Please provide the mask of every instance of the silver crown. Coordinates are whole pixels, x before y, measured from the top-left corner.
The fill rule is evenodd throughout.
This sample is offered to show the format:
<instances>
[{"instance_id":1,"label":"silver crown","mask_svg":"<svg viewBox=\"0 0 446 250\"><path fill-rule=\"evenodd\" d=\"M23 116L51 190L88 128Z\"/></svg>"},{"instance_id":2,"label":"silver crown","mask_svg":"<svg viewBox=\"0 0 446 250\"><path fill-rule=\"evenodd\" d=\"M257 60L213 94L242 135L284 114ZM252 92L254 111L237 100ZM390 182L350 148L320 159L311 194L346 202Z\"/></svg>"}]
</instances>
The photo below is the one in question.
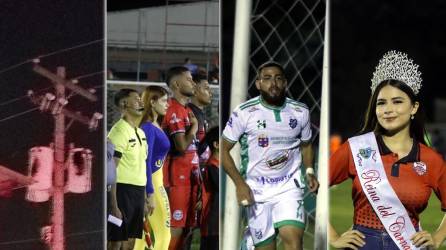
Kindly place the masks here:
<instances>
[{"instance_id":1,"label":"silver crown","mask_svg":"<svg viewBox=\"0 0 446 250\"><path fill-rule=\"evenodd\" d=\"M388 80L396 80L400 81L404 83L411 88L415 95L417 95L422 85L421 82L422 82L421 73L418 69L419 65L413 63L413 60L408 58L407 54L393 50L388 52L387 52L379 62L375 69L373 75L371 88L373 93L378 85L382 82Z\"/></svg>"}]
</instances>

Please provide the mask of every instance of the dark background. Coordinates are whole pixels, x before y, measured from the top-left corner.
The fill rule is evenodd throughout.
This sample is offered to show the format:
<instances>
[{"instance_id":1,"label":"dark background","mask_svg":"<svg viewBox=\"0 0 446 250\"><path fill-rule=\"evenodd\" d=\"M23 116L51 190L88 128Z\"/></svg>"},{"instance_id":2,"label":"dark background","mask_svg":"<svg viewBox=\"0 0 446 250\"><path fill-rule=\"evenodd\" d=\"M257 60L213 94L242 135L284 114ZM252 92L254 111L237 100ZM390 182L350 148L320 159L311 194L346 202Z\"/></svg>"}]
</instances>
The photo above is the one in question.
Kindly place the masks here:
<instances>
[{"instance_id":1,"label":"dark background","mask_svg":"<svg viewBox=\"0 0 446 250\"><path fill-rule=\"evenodd\" d=\"M0 19L0 72L9 67L35 57L103 38L104 14L103 1L25 1L1 0ZM53 140L54 121L52 115L35 111L7 120L1 121L10 116L36 107L25 96L29 89L40 94L54 91L50 81L33 72L30 62L0 73L0 86L1 90L0 101L0 164L23 174L27 174L28 150L35 146L48 146ZM85 125L75 122L66 133L66 143L74 142L76 146L90 148L94 154L92 171L93 179L92 191L85 194L65 194L65 223L66 249L103 249L103 197L104 193L103 174L103 122L100 122L99 129L91 133ZM15 190L10 198L0 197L0 249L47 249L40 239L40 227L50 224L50 202L40 203L31 203L24 200L26 188ZM41 59L40 65L54 72L57 66L66 66L67 78L103 71L103 40L88 46L55 54ZM79 80L79 85L85 88L96 88L99 100L93 103L76 95L70 99L67 109L78 111L89 117L96 111L103 113L103 73Z\"/></svg>"},{"instance_id":2,"label":"dark background","mask_svg":"<svg viewBox=\"0 0 446 250\"><path fill-rule=\"evenodd\" d=\"M438 0L426 1L409 0L373 1L333 0L331 4L331 74L330 89L331 101L330 105L331 125L331 132L339 132L345 138L358 132L362 124L370 93L371 78L375 68L383 54L390 50L398 50L404 52L417 63L422 74L423 86L420 91L421 105L427 115L427 122L431 123L435 121L434 99L446 97L446 88L444 84L444 78L441 74L445 72L446 62L446 2Z\"/></svg>"}]
</instances>

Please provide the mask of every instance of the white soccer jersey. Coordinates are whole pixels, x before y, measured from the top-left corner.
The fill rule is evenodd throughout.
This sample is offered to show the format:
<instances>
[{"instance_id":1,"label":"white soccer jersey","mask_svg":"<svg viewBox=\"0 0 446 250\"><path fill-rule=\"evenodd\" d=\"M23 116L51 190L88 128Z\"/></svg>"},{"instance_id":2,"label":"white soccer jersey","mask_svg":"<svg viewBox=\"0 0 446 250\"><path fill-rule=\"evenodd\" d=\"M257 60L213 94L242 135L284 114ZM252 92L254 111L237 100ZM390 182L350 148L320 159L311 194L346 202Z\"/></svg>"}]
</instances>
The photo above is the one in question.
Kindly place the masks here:
<instances>
[{"instance_id":1,"label":"white soccer jersey","mask_svg":"<svg viewBox=\"0 0 446 250\"><path fill-rule=\"evenodd\" d=\"M296 184L303 188L303 184L300 170L302 158L299 145L310 140L312 135L311 130L311 125L309 119L309 111L306 105L288 98L282 107L273 107L264 102L260 96L258 96L238 106L231 115L223 132L223 138L234 143L239 141L241 145L241 163L240 172L245 178L247 183L253 191L256 202L263 202L268 201L275 196L291 189L297 189Z\"/></svg>"}]
</instances>

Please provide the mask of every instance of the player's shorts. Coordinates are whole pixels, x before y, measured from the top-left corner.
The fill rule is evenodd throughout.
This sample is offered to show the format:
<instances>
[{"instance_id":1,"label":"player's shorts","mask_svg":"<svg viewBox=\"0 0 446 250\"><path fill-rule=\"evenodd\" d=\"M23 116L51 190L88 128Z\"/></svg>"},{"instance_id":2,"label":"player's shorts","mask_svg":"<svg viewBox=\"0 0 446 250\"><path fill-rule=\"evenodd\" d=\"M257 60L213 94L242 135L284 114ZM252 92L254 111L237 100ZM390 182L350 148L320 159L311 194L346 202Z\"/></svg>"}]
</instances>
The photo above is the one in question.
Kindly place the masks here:
<instances>
[{"instance_id":1,"label":"player's shorts","mask_svg":"<svg viewBox=\"0 0 446 250\"><path fill-rule=\"evenodd\" d=\"M198 213L195 209L198 199L199 175L198 158L195 153L190 153L183 156L172 159L168 166L168 182L170 185L167 190L168 191L171 215L171 227L193 227L197 226Z\"/></svg>"},{"instance_id":2,"label":"player's shorts","mask_svg":"<svg viewBox=\"0 0 446 250\"><path fill-rule=\"evenodd\" d=\"M198 158L195 153L188 153L182 156L173 158L168 157L165 162L163 166L163 171L164 185L165 187L176 186L191 186L191 178L192 172L198 170Z\"/></svg>"},{"instance_id":3,"label":"player's shorts","mask_svg":"<svg viewBox=\"0 0 446 250\"><path fill-rule=\"evenodd\" d=\"M266 245L272 242L275 238L280 227L288 225L294 226L301 229L305 229L305 213L303 201L298 190L296 189L276 196L272 201L261 203L255 203L247 208L248 220L248 224L254 245L258 247Z\"/></svg>"},{"instance_id":4,"label":"player's shorts","mask_svg":"<svg viewBox=\"0 0 446 250\"><path fill-rule=\"evenodd\" d=\"M123 216L123 222L120 228L112 223L108 223L108 227L110 228L109 241L125 241L129 238L141 238L143 229L144 208L145 196L145 186L137 186L128 184L118 183L116 185L116 193L118 206Z\"/></svg>"},{"instance_id":5,"label":"player's shorts","mask_svg":"<svg viewBox=\"0 0 446 250\"><path fill-rule=\"evenodd\" d=\"M171 227L193 227L197 226L198 213L195 209L196 204L198 199L197 195L198 189L198 185L192 185L190 186L171 186L169 189L169 199L171 215Z\"/></svg>"}]
</instances>

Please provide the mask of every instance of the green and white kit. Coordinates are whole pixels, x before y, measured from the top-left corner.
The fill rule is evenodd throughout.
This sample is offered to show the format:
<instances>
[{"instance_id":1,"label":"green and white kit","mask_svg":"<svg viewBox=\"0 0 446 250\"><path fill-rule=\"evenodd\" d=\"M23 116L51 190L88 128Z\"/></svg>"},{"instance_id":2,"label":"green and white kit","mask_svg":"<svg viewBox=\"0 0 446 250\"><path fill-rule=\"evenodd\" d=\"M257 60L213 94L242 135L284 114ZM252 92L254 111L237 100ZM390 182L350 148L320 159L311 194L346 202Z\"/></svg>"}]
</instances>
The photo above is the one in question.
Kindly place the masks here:
<instances>
[{"instance_id":1,"label":"green and white kit","mask_svg":"<svg viewBox=\"0 0 446 250\"><path fill-rule=\"evenodd\" d=\"M310 141L312 135L308 109L306 105L288 98L281 107L274 107L267 104L259 96L239 105L232 113L223 132L223 138L233 143L240 142L241 146L241 164L240 171L253 192L255 204L248 208L249 225L255 246L275 236L275 229L283 225L289 225L304 226L303 192L304 184L301 173L302 158L300 148L301 143Z\"/></svg>"}]
</instances>

